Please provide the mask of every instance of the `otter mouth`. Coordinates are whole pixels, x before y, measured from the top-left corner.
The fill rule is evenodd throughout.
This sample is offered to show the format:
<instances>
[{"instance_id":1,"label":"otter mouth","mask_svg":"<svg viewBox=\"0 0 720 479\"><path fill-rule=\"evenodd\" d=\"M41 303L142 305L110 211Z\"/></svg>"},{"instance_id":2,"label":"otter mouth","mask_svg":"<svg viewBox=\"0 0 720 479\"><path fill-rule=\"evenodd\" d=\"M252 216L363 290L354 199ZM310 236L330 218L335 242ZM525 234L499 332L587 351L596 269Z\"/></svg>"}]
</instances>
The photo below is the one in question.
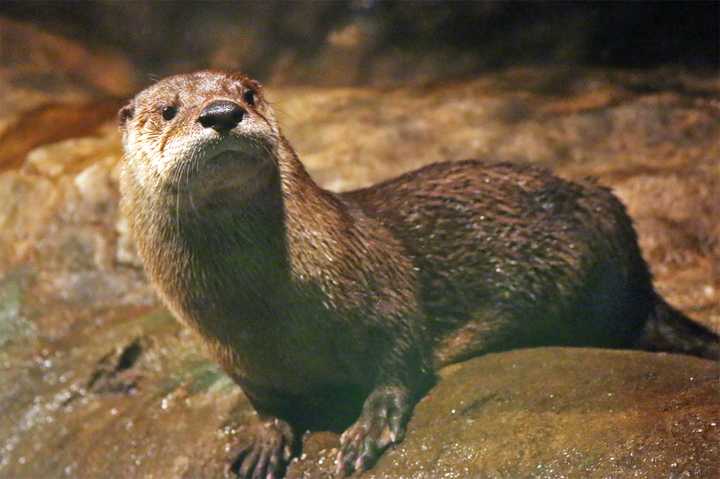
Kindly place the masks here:
<instances>
[{"instance_id":1,"label":"otter mouth","mask_svg":"<svg viewBox=\"0 0 720 479\"><path fill-rule=\"evenodd\" d=\"M255 154L245 151L229 149L215 154L200 162L202 163L200 170L226 170L245 165L238 165L238 163L254 163L262 161L255 152Z\"/></svg>"},{"instance_id":2,"label":"otter mouth","mask_svg":"<svg viewBox=\"0 0 720 479\"><path fill-rule=\"evenodd\" d=\"M213 152L202 159L196 160L198 164L194 169L193 178L200 181L206 182L210 181L225 184L240 184L244 182L252 180L259 171L267 159L257 150L240 149L228 149L217 152Z\"/></svg>"},{"instance_id":3,"label":"otter mouth","mask_svg":"<svg viewBox=\"0 0 720 479\"><path fill-rule=\"evenodd\" d=\"M170 191L177 194L190 193L196 200L226 192L242 195L247 192L254 191L259 187L271 164L265 151L257 148L234 145L207 145L196 150L189 159L178 166L170 185Z\"/></svg>"}]
</instances>

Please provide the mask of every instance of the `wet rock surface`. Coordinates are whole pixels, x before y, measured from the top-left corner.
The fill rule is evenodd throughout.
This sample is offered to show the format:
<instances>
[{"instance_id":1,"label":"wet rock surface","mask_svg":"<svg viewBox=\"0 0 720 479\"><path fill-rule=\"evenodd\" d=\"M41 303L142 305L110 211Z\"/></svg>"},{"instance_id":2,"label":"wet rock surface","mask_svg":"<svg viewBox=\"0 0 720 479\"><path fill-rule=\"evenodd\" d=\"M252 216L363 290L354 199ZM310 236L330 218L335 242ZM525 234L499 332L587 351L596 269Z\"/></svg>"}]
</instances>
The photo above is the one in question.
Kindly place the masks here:
<instances>
[{"instance_id":1,"label":"wet rock surface","mask_svg":"<svg viewBox=\"0 0 720 479\"><path fill-rule=\"evenodd\" d=\"M543 348L487 355L442 370L440 383L417 405L404 442L383 456L376 467L364 476L369 478L516 477L554 478L561 477L715 477L718 464L717 454L720 450L720 398L719 367L711 362L676 356L624 351ZM316 469L304 469L314 476Z\"/></svg>"},{"instance_id":2,"label":"wet rock surface","mask_svg":"<svg viewBox=\"0 0 720 479\"><path fill-rule=\"evenodd\" d=\"M6 105L0 128L0 477L221 477L226 463L225 446L241 435L256 416L241 391L204 355L201 343L163 311L147 285L118 209L117 177L122 155L113 117L122 90L133 82L102 86L91 74L84 78L47 75L35 84L17 80L19 68L0 72ZM328 188L342 190L367 185L430 162L473 157L547 165L569 179L593 174L616 190L635 220L644 253L667 300L717 331L720 321L720 80L673 70L640 73L543 68L506 70L462 81L390 89L285 87L268 89L287 134L316 180ZM490 355L445 369L437 387L419 404L404 443L384 456L367 477L711 477L720 465L720 395L717 364L688 357L650 353L549 348ZM304 438L304 457L290 466L288 477L327 477L330 473L338 436L319 431Z\"/></svg>"}]
</instances>

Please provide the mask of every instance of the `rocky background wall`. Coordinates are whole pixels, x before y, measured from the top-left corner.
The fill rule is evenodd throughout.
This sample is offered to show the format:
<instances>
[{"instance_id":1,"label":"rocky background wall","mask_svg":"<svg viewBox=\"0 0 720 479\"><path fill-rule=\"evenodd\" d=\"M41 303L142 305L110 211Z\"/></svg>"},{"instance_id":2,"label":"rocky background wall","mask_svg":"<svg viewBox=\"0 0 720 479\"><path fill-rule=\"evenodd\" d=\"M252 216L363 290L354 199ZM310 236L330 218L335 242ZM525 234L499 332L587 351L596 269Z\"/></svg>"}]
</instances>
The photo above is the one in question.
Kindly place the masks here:
<instances>
[{"instance_id":1,"label":"rocky background wall","mask_svg":"<svg viewBox=\"0 0 720 479\"><path fill-rule=\"evenodd\" d=\"M146 477L171 478L222 477L229 439L241 435L255 415L239 389L203 355L201 344L164 311L148 287L118 209L117 175L122 159L114 118L118 106L155 77L205 67L240 68L265 82L288 136L317 181L334 191L363 186L430 162L475 157L542 164L571 179L591 175L615 189L635 220L643 251L664 297L697 320L720 331L720 104L718 3L582 3L546 2L406 3L368 0L343 2L123 3L3 2L0 6L0 477ZM720 369L716 363L677 355L622 351L543 348L488 355L445 369L437 387L418 405L405 442L386 454L367 477L385 478L488 477L717 477L720 464ZM304 455L289 468L289 477L328 477L338 440L333 433L317 432L304 437Z\"/></svg>"}]
</instances>

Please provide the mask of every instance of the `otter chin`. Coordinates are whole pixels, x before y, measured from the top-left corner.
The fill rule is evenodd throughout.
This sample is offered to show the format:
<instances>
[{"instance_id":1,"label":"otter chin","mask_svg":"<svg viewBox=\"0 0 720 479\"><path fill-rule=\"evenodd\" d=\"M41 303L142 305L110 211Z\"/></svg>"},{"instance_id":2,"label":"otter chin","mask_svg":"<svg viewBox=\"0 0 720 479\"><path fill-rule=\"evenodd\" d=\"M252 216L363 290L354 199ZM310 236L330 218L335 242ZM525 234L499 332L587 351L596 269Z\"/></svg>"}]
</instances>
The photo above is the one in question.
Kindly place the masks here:
<instances>
[{"instance_id":1,"label":"otter chin","mask_svg":"<svg viewBox=\"0 0 720 479\"><path fill-rule=\"evenodd\" d=\"M249 198L266 184L272 174L272 167L271 160L265 151L261 151L245 149L221 149L214 146L212 152L201 152L192 156L193 162L183 165L175 175L174 186L177 191L187 193L189 199L193 201L194 208L222 195L231 195L236 199L240 199L243 195Z\"/></svg>"},{"instance_id":2,"label":"otter chin","mask_svg":"<svg viewBox=\"0 0 720 479\"><path fill-rule=\"evenodd\" d=\"M402 440L414 406L434 381L437 368L478 354L515 348L548 345L630 348L671 351L711 358L720 357L718 336L673 308L655 291L631 221L619 199L591 179L572 183L535 166L470 160L433 164L368 188L339 194L318 187L282 133L260 83L241 74L214 70L167 77L139 93L119 113L125 153L121 177L122 207L150 282L173 314L200 335L213 357L243 390L259 414L250 444L238 449L231 468L243 478L279 477L299 447L298 432L310 427L342 430L336 470L340 476L370 468L385 449Z\"/></svg>"}]
</instances>

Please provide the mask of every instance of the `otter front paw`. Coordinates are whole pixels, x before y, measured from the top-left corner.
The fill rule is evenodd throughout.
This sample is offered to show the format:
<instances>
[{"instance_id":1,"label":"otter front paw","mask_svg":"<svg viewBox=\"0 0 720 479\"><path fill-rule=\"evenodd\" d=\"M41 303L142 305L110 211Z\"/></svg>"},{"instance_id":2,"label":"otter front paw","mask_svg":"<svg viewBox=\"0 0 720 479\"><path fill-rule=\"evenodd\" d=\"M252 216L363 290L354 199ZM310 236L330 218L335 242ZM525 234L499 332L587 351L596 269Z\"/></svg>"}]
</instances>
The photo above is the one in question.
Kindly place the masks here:
<instances>
[{"instance_id":1,"label":"otter front paw","mask_svg":"<svg viewBox=\"0 0 720 479\"><path fill-rule=\"evenodd\" d=\"M337 466L336 473L340 478L351 474L355 471L362 471L371 467L387 447L402 440L404 436L406 424L409 418L412 406L406 389L398 387L384 387L373 392L364 403L363 410L358 420L342 434L340 449L336 461Z\"/></svg>"},{"instance_id":2,"label":"otter front paw","mask_svg":"<svg viewBox=\"0 0 720 479\"><path fill-rule=\"evenodd\" d=\"M249 444L244 444L231 451L232 461L228 470L243 479L273 479L281 477L292 455L292 450L294 442L294 434L289 424L277 418L273 418L255 425L252 432L253 438Z\"/></svg>"}]
</instances>

